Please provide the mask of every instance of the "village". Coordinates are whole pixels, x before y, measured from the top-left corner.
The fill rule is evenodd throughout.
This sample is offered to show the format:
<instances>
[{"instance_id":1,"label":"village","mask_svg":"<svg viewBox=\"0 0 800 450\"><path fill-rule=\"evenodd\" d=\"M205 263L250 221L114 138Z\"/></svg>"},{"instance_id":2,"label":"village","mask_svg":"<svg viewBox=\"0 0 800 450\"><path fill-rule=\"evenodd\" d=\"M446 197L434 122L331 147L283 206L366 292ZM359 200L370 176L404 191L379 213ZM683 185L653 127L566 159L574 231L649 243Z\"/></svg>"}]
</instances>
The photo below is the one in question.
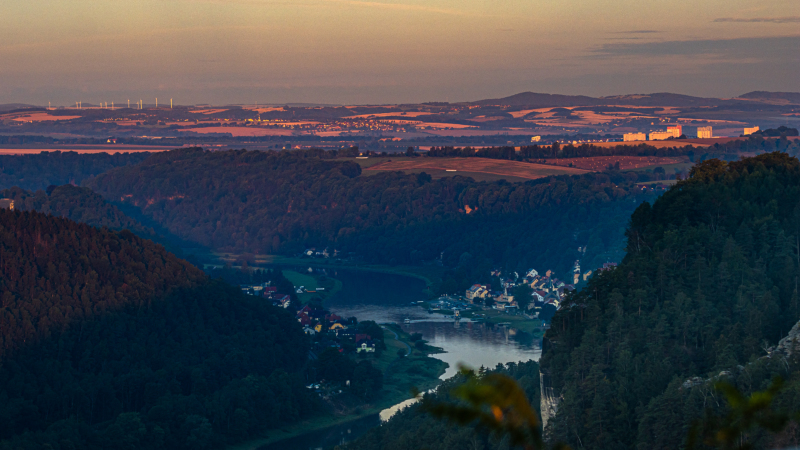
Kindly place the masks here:
<instances>
[{"instance_id":1,"label":"village","mask_svg":"<svg viewBox=\"0 0 800 450\"><path fill-rule=\"evenodd\" d=\"M492 284L500 288L495 290L489 285L477 283L468 288L463 295L444 295L433 301L418 303L430 313L443 314L456 321L465 319L490 323L510 324L502 321L514 318L517 326L520 319L535 321L545 328L568 294L575 290L575 285L588 279L592 272L581 274L579 264L576 260L572 283L567 283L559 279L549 270L542 274L534 269L529 269L522 277L516 272L505 275L499 270L494 270L490 273L494 280ZM617 263L605 263L597 272L614 268Z\"/></svg>"}]
</instances>

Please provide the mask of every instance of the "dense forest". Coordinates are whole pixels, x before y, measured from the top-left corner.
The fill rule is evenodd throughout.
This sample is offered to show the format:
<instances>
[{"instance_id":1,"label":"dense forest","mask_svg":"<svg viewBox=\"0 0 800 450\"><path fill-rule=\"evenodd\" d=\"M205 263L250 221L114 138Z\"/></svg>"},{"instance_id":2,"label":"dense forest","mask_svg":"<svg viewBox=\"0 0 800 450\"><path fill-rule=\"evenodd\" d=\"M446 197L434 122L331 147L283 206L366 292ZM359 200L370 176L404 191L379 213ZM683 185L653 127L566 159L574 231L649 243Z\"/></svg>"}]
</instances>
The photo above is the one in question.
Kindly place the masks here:
<instances>
[{"instance_id":1,"label":"dense forest","mask_svg":"<svg viewBox=\"0 0 800 450\"><path fill-rule=\"evenodd\" d=\"M523 183L477 182L463 176L433 180L428 175L391 172L365 177L360 175L360 167L352 161L323 159L313 152L253 152L241 151L209 152L198 149L184 149L154 155L139 165L115 169L86 181L86 185L110 200L138 207L144 215L181 238L217 249L250 253L296 254L310 247L339 249L339 255L355 255L368 261L391 264L415 264L444 257L444 264L454 268L470 258L483 264L519 266L546 265L549 257L558 254L561 273L568 271L579 256L576 248L590 244L586 260L604 261L623 251L623 221L643 199L654 197L634 185L640 178L649 179L653 174L615 171L577 176L555 177ZM528 244L514 250L518 240ZM498 240L502 244L486 239L487 234Z\"/></svg>"},{"instance_id":2,"label":"dense forest","mask_svg":"<svg viewBox=\"0 0 800 450\"><path fill-rule=\"evenodd\" d=\"M52 185L79 184L84 180L113 168L127 165L136 164L146 159L150 155L146 153L116 153L80 154L76 152L67 152L56 151L25 155L0 155L0 188L10 188L15 186L29 190L44 190Z\"/></svg>"},{"instance_id":3,"label":"dense forest","mask_svg":"<svg viewBox=\"0 0 800 450\"><path fill-rule=\"evenodd\" d=\"M29 191L16 187L0 191L0 197L14 199L15 210L25 211L37 211L43 213L65 218L97 227L105 227L116 230L128 229L140 236L148 237L154 233L152 229L144 227L135 220L126 215L116 207L106 201L103 197L89 189L66 184L62 186L50 186L46 190Z\"/></svg>"},{"instance_id":4,"label":"dense forest","mask_svg":"<svg viewBox=\"0 0 800 450\"><path fill-rule=\"evenodd\" d=\"M683 447L689 426L708 406L723 409L714 397L713 380L729 379L744 392L764 391L774 374L790 380L778 403L795 408L800 398L800 354L774 353L774 347L800 319L798 288L800 261L800 161L783 153L774 152L735 162L708 160L694 167L690 176L653 203L643 203L631 216L626 256L620 266L592 278L586 287L566 299L545 336L541 364L546 384L560 400L555 417L547 424L551 440L565 442L578 449L671 449ZM756 443L756 448L780 448L800 441L797 424L775 438L759 433L742 437Z\"/></svg>"},{"instance_id":5,"label":"dense forest","mask_svg":"<svg viewBox=\"0 0 800 450\"><path fill-rule=\"evenodd\" d=\"M35 212L0 210L0 281L3 285L0 313L0 449L144 448L149 449L213 448L249 437L265 428L280 427L321 411L317 398L303 386L301 373L307 361L308 342L291 314L221 282L209 280L200 270L166 252L162 247L125 231L118 233Z\"/></svg>"},{"instance_id":6,"label":"dense forest","mask_svg":"<svg viewBox=\"0 0 800 450\"><path fill-rule=\"evenodd\" d=\"M400 411L387 422L371 430L354 442L337 448L343 450L458 450L469 449L506 450L510 449L508 439L491 436L483 430L472 427L462 427L434 417L427 413L417 404ZM525 392L528 400L534 404L539 404L539 365L533 361L497 365L493 370L485 371L481 369L480 374L493 373L504 374L516 380ZM443 382L434 393L428 395L431 402L449 402L453 400L450 391L464 380L459 375Z\"/></svg>"}]
</instances>

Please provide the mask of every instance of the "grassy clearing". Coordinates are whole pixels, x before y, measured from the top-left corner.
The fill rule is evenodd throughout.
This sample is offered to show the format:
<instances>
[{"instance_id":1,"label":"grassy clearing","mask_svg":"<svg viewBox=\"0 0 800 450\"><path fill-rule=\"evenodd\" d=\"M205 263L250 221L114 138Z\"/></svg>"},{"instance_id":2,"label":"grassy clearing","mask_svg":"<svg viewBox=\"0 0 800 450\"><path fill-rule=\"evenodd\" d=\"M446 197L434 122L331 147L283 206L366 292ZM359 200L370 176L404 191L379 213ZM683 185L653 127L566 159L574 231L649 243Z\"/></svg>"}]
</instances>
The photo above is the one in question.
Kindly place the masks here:
<instances>
[{"instance_id":1,"label":"grassy clearing","mask_svg":"<svg viewBox=\"0 0 800 450\"><path fill-rule=\"evenodd\" d=\"M413 161L419 158L400 156L393 156L389 157L370 157L366 159L352 159L364 169L383 163L391 161L393 162L398 161Z\"/></svg>"},{"instance_id":2,"label":"grassy clearing","mask_svg":"<svg viewBox=\"0 0 800 450\"><path fill-rule=\"evenodd\" d=\"M430 175L434 179L459 176L472 178L474 180L478 182L483 181L492 182L494 181L505 180L509 182L524 182L529 180L527 178L478 172L470 172L466 171L450 172L444 170L430 169L411 169L401 171L408 174L416 174L424 172ZM370 176L386 172L382 170L374 170L364 169L362 172L362 176Z\"/></svg>"},{"instance_id":3,"label":"grassy clearing","mask_svg":"<svg viewBox=\"0 0 800 450\"><path fill-rule=\"evenodd\" d=\"M287 257L276 255L256 255L256 263L264 265L271 264L285 266L294 266L324 268L334 268L393 274L411 276L425 281L427 288L426 292L432 299L441 281L442 276L446 269L439 266L392 266L369 264L351 263L327 259L315 259Z\"/></svg>"},{"instance_id":4,"label":"grassy clearing","mask_svg":"<svg viewBox=\"0 0 800 450\"><path fill-rule=\"evenodd\" d=\"M658 181L638 182L637 184L651 185L655 185L662 184L670 186L676 184L677 184L677 180L660 180L662 181Z\"/></svg>"},{"instance_id":5,"label":"grassy clearing","mask_svg":"<svg viewBox=\"0 0 800 450\"><path fill-rule=\"evenodd\" d=\"M633 171L644 171L651 170L656 167L662 167L667 174L671 174L675 173L675 169L678 169L682 172L687 171L693 167L695 163L687 162L671 164L656 165L642 167L635 169L630 169Z\"/></svg>"}]
</instances>

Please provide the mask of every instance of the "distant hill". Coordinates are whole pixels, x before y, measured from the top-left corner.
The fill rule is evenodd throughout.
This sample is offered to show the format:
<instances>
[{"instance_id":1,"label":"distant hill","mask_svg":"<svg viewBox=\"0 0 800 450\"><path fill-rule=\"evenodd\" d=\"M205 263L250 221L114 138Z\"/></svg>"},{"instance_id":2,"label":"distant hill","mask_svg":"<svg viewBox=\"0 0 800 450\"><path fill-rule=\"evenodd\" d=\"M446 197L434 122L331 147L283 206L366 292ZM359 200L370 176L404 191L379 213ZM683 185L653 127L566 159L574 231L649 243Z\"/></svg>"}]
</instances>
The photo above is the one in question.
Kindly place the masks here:
<instances>
[{"instance_id":1,"label":"distant hill","mask_svg":"<svg viewBox=\"0 0 800 450\"><path fill-rule=\"evenodd\" d=\"M655 93L651 94L637 94L602 97L598 100L605 104L622 105L649 106L670 106L679 107L702 106L711 106L721 104L724 100L713 98L706 98L670 93Z\"/></svg>"},{"instance_id":2,"label":"distant hill","mask_svg":"<svg viewBox=\"0 0 800 450\"><path fill-rule=\"evenodd\" d=\"M15 110L19 109L40 108L39 106L32 105L20 103L10 103L6 104L0 104L0 112L6 112Z\"/></svg>"},{"instance_id":3,"label":"distant hill","mask_svg":"<svg viewBox=\"0 0 800 450\"><path fill-rule=\"evenodd\" d=\"M738 96L741 98L750 100L773 101L783 101L794 104L800 104L800 93L796 92L778 92L758 91L754 91Z\"/></svg>"},{"instance_id":4,"label":"distant hill","mask_svg":"<svg viewBox=\"0 0 800 450\"><path fill-rule=\"evenodd\" d=\"M302 384L300 372L307 361L308 342L296 321L286 310L242 293L239 288L208 279L200 270L166 252L163 247L124 231L118 233L35 212L0 210L0 433L0 449L44 448L61 449L87 449L124 448L171 449L220 448L267 428L282 427L320 410L316 399Z\"/></svg>"},{"instance_id":5,"label":"distant hill","mask_svg":"<svg viewBox=\"0 0 800 450\"><path fill-rule=\"evenodd\" d=\"M498 99L490 99L477 101L471 103L479 105L503 105L518 106L541 107L560 107L583 106L590 106L603 104L599 99L586 96L577 96L524 92L507 97Z\"/></svg>"},{"instance_id":6,"label":"distant hill","mask_svg":"<svg viewBox=\"0 0 800 450\"><path fill-rule=\"evenodd\" d=\"M502 98L481 100L471 103L478 105L504 105L537 108L556 107L615 105L688 107L697 106L711 106L730 103L736 101L722 99L697 97L679 94L669 93L633 94L603 97L576 96L525 92Z\"/></svg>"}]
</instances>

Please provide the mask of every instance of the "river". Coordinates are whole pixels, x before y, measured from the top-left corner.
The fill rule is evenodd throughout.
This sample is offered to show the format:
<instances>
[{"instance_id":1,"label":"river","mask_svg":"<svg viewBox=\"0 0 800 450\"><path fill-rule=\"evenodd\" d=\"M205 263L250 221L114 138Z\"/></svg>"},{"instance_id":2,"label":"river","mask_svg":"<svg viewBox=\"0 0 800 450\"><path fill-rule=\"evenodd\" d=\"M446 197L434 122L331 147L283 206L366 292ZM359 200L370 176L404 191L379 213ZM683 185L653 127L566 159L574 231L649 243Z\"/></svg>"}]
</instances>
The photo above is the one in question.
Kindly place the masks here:
<instances>
[{"instance_id":1,"label":"river","mask_svg":"<svg viewBox=\"0 0 800 450\"><path fill-rule=\"evenodd\" d=\"M493 327L480 323L447 321L440 315L428 313L410 302L426 299L424 282L417 278L401 275L349 270L328 270L327 274L342 281L342 290L326 301L327 308L343 317L356 316L360 321L373 320L379 323L392 322L400 324L405 331L419 333L432 345L441 348L446 352L432 356L448 363L449 367L440 379L446 379L456 374L460 363L474 368L484 367L493 368L498 364L539 359L541 352L540 342L527 335L505 327ZM300 450L329 448L355 439L413 401L409 400L372 416L264 446L259 450ZM411 323L404 323L405 319L410 319Z\"/></svg>"}]
</instances>

